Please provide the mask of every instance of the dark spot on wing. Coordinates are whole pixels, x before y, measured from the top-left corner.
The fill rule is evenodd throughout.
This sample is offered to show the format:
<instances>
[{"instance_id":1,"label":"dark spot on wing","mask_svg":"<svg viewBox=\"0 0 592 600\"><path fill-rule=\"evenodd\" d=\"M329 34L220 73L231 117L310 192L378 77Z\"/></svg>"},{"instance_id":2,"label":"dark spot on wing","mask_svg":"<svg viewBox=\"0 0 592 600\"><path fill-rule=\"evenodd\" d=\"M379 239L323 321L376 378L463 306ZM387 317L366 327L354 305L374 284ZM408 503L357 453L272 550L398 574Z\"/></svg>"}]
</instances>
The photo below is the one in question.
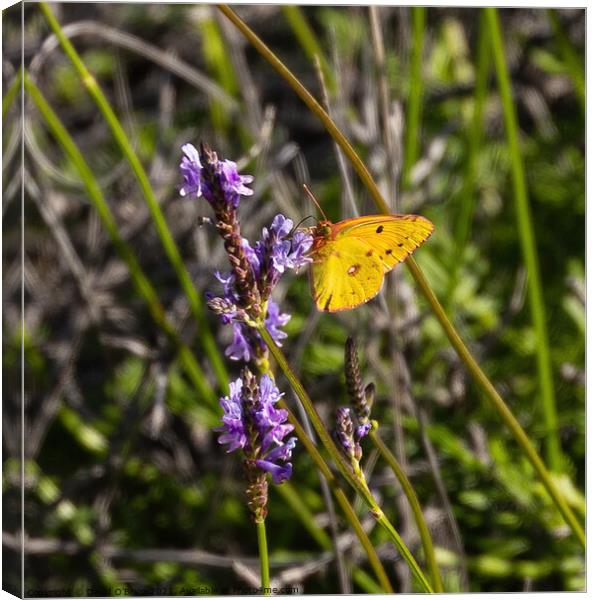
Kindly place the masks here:
<instances>
[{"instance_id":1,"label":"dark spot on wing","mask_svg":"<svg viewBox=\"0 0 592 600\"><path fill-rule=\"evenodd\" d=\"M392 249L387 249L386 252L387 255L391 255L393 251Z\"/></svg>"},{"instance_id":2,"label":"dark spot on wing","mask_svg":"<svg viewBox=\"0 0 592 600\"><path fill-rule=\"evenodd\" d=\"M399 246L397 247L403 247L403 245L405 244L401 243L396 244Z\"/></svg>"},{"instance_id":3,"label":"dark spot on wing","mask_svg":"<svg viewBox=\"0 0 592 600\"><path fill-rule=\"evenodd\" d=\"M376 233L381 233L384 229L385 228L381 225L376 229Z\"/></svg>"},{"instance_id":4,"label":"dark spot on wing","mask_svg":"<svg viewBox=\"0 0 592 600\"><path fill-rule=\"evenodd\" d=\"M369 249L366 254L367 257L369 257L373 255L373 249Z\"/></svg>"},{"instance_id":5,"label":"dark spot on wing","mask_svg":"<svg viewBox=\"0 0 592 600\"><path fill-rule=\"evenodd\" d=\"M351 266L350 266L347 271L348 275L353 276L360 270L361 266L360 264L355 264Z\"/></svg>"}]
</instances>

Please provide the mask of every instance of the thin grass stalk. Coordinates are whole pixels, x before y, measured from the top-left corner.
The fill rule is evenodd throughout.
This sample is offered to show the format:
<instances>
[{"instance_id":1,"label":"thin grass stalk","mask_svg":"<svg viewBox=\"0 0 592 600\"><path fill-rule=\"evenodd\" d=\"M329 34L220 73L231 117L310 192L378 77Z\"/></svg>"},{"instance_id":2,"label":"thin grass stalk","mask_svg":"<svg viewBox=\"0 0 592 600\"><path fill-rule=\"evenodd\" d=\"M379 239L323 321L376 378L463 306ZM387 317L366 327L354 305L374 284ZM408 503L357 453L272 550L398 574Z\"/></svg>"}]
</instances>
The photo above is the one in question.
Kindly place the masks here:
<instances>
[{"instance_id":1,"label":"thin grass stalk","mask_svg":"<svg viewBox=\"0 0 592 600\"><path fill-rule=\"evenodd\" d=\"M388 464L397 478L411 507L421 539L426 561L431 572L434 591L438 593L444 592L440 571L436 559L432 538L426 523L419 501L412 485L396 458L391 452L377 432L374 428L369 435L370 439Z\"/></svg>"},{"instance_id":2,"label":"thin grass stalk","mask_svg":"<svg viewBox=\"0 0 592 600\"><path fill-rule=\"evenodd\" d=\"M257 330L280 368L289 382L296 395L304 407L317 434L345 480L349 483L365 502L376 521L385 529L398 549L402 557L408 564L414 576L424 591L433 593L430 583L400 536L376 502L366 484L355 477L336 446L321 420L311 400L303 386L291 368L286 358L265 327L261 326Z\"/></svg>"},{"instance_id":3,"label":"thin grass stalk","mask_svg":"<svg viewBox=\"0 0 592 600\"><path fill-rule=\"evenodd\" d=\"M389 593L393 592L392 586L374 547L359 520L345 493L331 468L327 464L317 448L285 401L281 397L277 404L279 408L287 411L289 421L294 427L294 432L315 463L321 475L325 478L333 493L336 500L340 506L346 519L354 530L367 555L370 564L375 573L380 584L385 592ZM271 370L265 370L269 375L273 377Z\"/></svg>"},{"instance_id":4,"label":"thin grass stalk","mask_svg":"<svg viewBox=\"0 0 592 600\"><path fill-rule=\"evenodd\" d=\"M25 89L35 104L55 138L78 172L89 197L109 235L116 250L128 268L132 281L137 291L147 304L152 318L177 350L186 372L198 392L210 405L218 410L217 399L194 355L182 341L172 325L168 320L154 288L142 270L133 250L122 237L112 213L104 197L101 189L94 175L76 145L56 114L48 104L41 92L25 72L24 83Z\"/></svg>"},{"instance_id":5,"label":"thin grass stalk","mask_svg":"<svg viewBox=\"0 0 592 600\"><path fill-rule=\"evenodd\" d=\"M567 36L559 18L556 9L548 9L548 16L560 51L562 55L573 84L576 95L580 103L583 113L585 114L586 103L585 82L585 76L584 67L578 53Z\"/></svg>"},{"instance_id":6,"label":"thin grass stalk","mask_svg":"<svg viewBox=\"0 0 592 600\"><path fill-rule=\"evenodd\" d=\"M2 119L4 120L8 111L12 105L18 92L21 88L22 82L22 71L20 67L13 80L9 86L2 100Z\"/></svg>"},{"instance_id":7,"label":"thin grass stalk","mask_svg":"<svg viewBox=\"0 0 592 600\"><path fill-rule=\"evenodd\" d=\"M532 464L548 493L581 545L585 548L585 537L583 529L552 479L547 469L530 440L510 410L471 354L449 319L414 258L411 256L406 259L405 263L423 295L458 355L502 420L514 436L520 448ZM217 5L221 10L245 37L288 83L313 113L317 115L329 133L342 148L372 197L378 209L385 214L389 214L389 208L367 168L347 139L320 105L296 77L234 11L226 5Z\"/></svg>"},{"instance_id":8,"label":"thin grass stalk","mask_svg":"<svg viewBox=\"0 0 592 600\"><path fill-rule=\"evenodd\" d=\"M412 30L412 43L409 78L409 87L407 107L405 135L405 145L402 181L404 189L409 187L411 170L417 161L419 154L420 127L422 110L423 92L422 57L425 31L426 13L426 7L417 6L411 8Z\"/></svg>"},{"instance_id":9,"label":"thin grass stalk","mask_svg":"<svg viewBox=\"0 0 592 600\"><path fill-rule=\"evenodd\" d=\"M460 266L469 240L476 202L475 194L476 190L477 158L483 135L483 116L485 103L487 96L487 88L490 64L490 53L489 32L483 14L481 14L476 62L475 90L473 104L473 112L466 142L467 152L466 168L460 198L460 209L454 229L455 248L450 266L450 274L446 298L446 307L449 313L454 305L452 298L457 285Z\"/></svg>"},{"instance_id":10,"label":"thin grass stalk","mask_svg":"<svg viewBox=\"0 0 592 600\"><path fill-rule=\"evenodd\" d=\"M262 591L262 595L271 595L270 588L269 559L268 550L265 520L261 520L256 522L258 545L260 564L260 574Z\"/></svg>"},{"instance_id":11,"label":"thin grass stalk","mask_svg":"<svg viewBox=\"0 0 592 600\"><path fill-rule=\"evenodd\" d=\"M309 24L302 9L296 5L283 5L282 8L283 13L295 36L309 60L314 63L315 57L319 60L327 86L332 94L336 93L337 87L337 83L330 64L321 48L314 31Z\"/></svg>"},{"instance_id":12,"label":"thin grass stalk","mask_svg":"<svg viewBox=\"0 0 592 600\"><path fill-rule=\"evenodd\" d=\"M527 281L531 315L537 339L537 355L539 382L545 427L545 435L546 457L551 469L556 472L561 472L563 464L559 437L557 413L543 293L533 220L529 202L526 179L520 147L518 124L515 105L513 99L510 80L505 58L503 42L497 10L493 8L486 8L485 13L489 29L494 62L502 104L511 166L518 230L528 277Z\"/></svg>"},{"instance_id":13,"label":"thin grass stalk","mask_svg":"<svg viewBox=\"0 0 592 600\"><path fill-rule=\"evenodd\" d=\"M88 70L69 39L65 36L59 23L47 3L41 2L39 6L64 51L72 63L80 78L82 83L98 107L110 128L115 140L126 158L138 181L155 227L168 258L178 278L182 288L188 300L191 311L199 327L199 339L221 386L226 389L228 382L228 374L216 342L209 328L202 302L196 290L157 200L147 175L120 122L97 82Z\"/></svg>"}]
</instances>

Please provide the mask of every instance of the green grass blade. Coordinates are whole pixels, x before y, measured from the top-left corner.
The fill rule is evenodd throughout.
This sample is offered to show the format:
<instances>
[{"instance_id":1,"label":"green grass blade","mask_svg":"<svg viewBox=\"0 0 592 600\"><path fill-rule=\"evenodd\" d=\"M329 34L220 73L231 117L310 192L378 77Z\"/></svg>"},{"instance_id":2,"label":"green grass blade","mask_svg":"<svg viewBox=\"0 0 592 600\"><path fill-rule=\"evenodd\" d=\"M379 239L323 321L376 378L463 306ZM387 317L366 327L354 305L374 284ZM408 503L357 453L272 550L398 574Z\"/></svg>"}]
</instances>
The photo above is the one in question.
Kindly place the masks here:
<instances>
[{"instance_id":1,"label":"green grass blade","mask_svg":"<svg viewBox=\"0 0 592 600\"><path fill-rule=\"evenodd\" d=\"M410 173L419 156L419 149L420 127L422 110L423 90L422 58L424 41L426 14L426 8L417 6L411 8L412 26L412 43L409 80L409 89L407 107L405 134L404 161L402 177L403 181L403 188L408 188L410 181Z\"/></svg>"},{"instance_id":2,"label":"green grass blade","mask_svg":"<svg viewBox=\"0 0 592 600\"><path fill-rule=\"evenodd\" d=\"M12 105L18 92L21 88L22 78L22 72L20 67L15 77L9 86L3 98L2 103L2 116L3 120L4 120L8 111Z\"/></svg>"},{"instance_id":3,"label":"green grass blade","mask_svg":"<svg viewBox=\"0 0 592 600\"><path fill-rule=\"evenodd\" d=\"M202 370L192 352L181 340L167 318L154 288L142 270L132 249L122 237L115 220L96 179L84 158L60 120L26 72L24 81L25 89L35 104L56 139L78 172L85 186L88 196L107 231L117 252L127 266L133 283L140 295L148 305L151 316L163 332L178 350L180 359L189 377L199 394L218 410L217 400Z\"/></svg>"},{"instance_id":4,"label":"green grass blade","mask_svg":"<svg viewBox=\"0 0 592 600\"><path fill-rule=\"evenodd\" d=\"M458 280L458 273L470 235L475 208L476 178L477 159L483 133L483 117L484 107L487 95L487 87L490 64L490 48L488 30L483 15L480 22L476 63L475 94L474 92L473 114L467 136L467 155L465 175L461 192L459 213L454 229L455 248L450 266L450 278L446 298L446 305L449 313L454 305L452 299Z\"/></svg>"},{"instance_id":5,"label":"green grass blade","mask_svg":"<svg viewBox=\"0 0 592 600\"><path fill-rule=\"evenodd\" d=\"M228 374L215 340L209 328L201 299L196 290L160 207L146 173L123 128L106 97L95 79L87 69L71 42L64 34L59 23L47 4L42 2L39 6L66 54L74 66L83 84L94 101L108 124L116 141L137 179L150 212L152 220L167 256L171 263L189 303L191 311L199 327L199 339L221 385L226 389L228 381Z\"/></svg>"},{"instance_id":6,"label":"green grass blade","mask_svg":"<svg viewBox=\"0 0 592 600\"><path fill-rule=\"evenodd\" d=\"M533 221L529 203L526 180L520 146L516 109L513 99L510 80L505 57L502 36L497 11L492 8L485 8L489 29L494 62L503 109L508 148L510 158L518 229L524 261L528 272L528 292L532 319L537 339L537 357L540 389L546 434L545 439L547 460L552 470L558 472L562 470L562 461L557 419L557 414L543 294Z\"/></svg>"}]
</instances>

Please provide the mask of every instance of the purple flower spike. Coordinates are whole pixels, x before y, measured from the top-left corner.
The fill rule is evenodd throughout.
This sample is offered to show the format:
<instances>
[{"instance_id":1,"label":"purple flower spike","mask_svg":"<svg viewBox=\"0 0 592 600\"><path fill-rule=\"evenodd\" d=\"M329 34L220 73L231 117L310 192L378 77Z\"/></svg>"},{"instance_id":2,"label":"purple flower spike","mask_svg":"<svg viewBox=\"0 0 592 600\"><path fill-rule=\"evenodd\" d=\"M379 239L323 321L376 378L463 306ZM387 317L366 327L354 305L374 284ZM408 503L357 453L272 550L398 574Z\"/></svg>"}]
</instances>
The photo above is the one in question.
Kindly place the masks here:
<instances>
[{"instance_id":1,"label":"purple flower spike","mask_svg":"<svg viewBox=\"0 0 592 600\"><path fill-rule=\"evenodd\" d=\"M202 196L212 205L220 203L237 208L240 200L240 196L250 196L254 192L246 186L254 180L253 176L239 174L235 162L228 160L218 160L217 156L211 151L206 155L208 159L205 164L201 159L199 151L191 144L187 143L182 146L182 150L185 155L182 159L180 167L184 182L180 189L181 196L187 196L194 195L198 198ZM203 165L209 166L206 170Z\"/></svg>"},{"instance_id":2,"label":"purple flower spike","mask_svg":"<svg viewBox=\"0 0 592 600\"><path fill-rule=\"evenodd\" d=\"M206 294L209 308L219 315L223 323L232 325L232 341L226 350L226 355L235 360L262 362L267 358L267 348L255 329L264 323L274 340L279 346L288 335L282 329L291 318L289 314L283 313L270 296L283 274L290 269L297 270L312 260L307 254L313 244L313 237L306 231L293 231L294 222L280 213L275 216L270 226L263 228L261 238L253 245L241 235L241 228L237 213L240 197L253 195L253 190L247 186L253 182L253 176L239 174L236 163L230 160L220 160L214 151L202 143L198 150L191 143L181 146L184 154L180 167L183 178L180 194L184 196L204 197L211 206L216 218L216 230L223 239L232 272L228 274L215 273L223 288L223 295Z\"/></svg>"},{"instance_id":3,"label":"purple flower spike","mask_svg":"<svg viewBox=\"0 0 592 600\"><path fill-rule=\"evenodd\" d=\"M295 437L283 440L294 428L287 421L287 411L274 407L281 395L270 376L264 374L258 382L246 367L241 377L230 384L230 395L219 400L224 412L222 419L223 425L215 430L221 433L219 443L228 444L227 453L242 448L248 464L256 464L261 470L271 473L274 483L280 483L290 478L292 470L290 460L296 441Z\"/></svg>"},{"instance_id":4,"label":"purple flower spike","mask_svg":"<svg viewBox=\"0 0 592 600\"><path fill-rule=\"evenodd\" d=\"M341 407L337 409L336 427L333 434L338 446L346 458L350 460L352 464L357 464L360 460L362 456L362 450L359 442L361 438L359 435L360 427L354 430L354 426L351 415L350 409L345 407Z\"/></svg>"}]
</instances>

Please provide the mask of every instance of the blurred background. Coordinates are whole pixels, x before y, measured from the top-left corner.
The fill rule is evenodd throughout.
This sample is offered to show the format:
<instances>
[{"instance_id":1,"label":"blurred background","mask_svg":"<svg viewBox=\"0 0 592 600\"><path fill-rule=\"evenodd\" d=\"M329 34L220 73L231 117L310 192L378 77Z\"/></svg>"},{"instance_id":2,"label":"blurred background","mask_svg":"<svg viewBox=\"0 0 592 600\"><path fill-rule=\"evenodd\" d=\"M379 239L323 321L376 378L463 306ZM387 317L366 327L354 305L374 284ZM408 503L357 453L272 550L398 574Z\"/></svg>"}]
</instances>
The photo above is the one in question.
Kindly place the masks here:
<instances>
[{"instance_id":1,"label":"blurred background","mask_svg":"<svg viewBox=\"0 0 592 600\"><path fill-rule=\"evenodd\" d=\"M5 590L20 591L20 484L25 484L25 591L65 590L64 595L117 595L120 588L137 595L182 594L199 587L221 591L258 584L257 541L245 504L240 458L219 446L212 428L220 417L215 402L226 386L200 343L209 328L231 379L241 367L222 356L231 333L209 312L200 327L160 240L138 182L105 121L34 3L25 4L24 59L28 73L91 167L122 239L130 245L164 308L173 336L154 322L78 173L31 98L27 96L22 139L18 96L3 105L3 533ZM503 113L488 34L479 9L359 7L286 7L238 6L236 10L320 99L358 150L396 211L420 213L435 222L435 233L416 255L421 268L474 355L547 460L547 434L537 368L537 338L532 324ZM291 316L284 349L327 424L346 401L342 349L348 334L360 345L364 380L378 385L373 416L413 482L435 542L446 591L584 590L584 556L512 438L466 372L403 265L391 275L381 297L354 311L332 315L315 312L305 273L284 277L274 296ZM211 226L197 224L210 214L206 203L179 197L181 144L205 142L254 177L254 196L240 205L244 236L254 240L278 211L297 221L316 213L300 187L306 181L332 220L377 212L365 190L317 119L214 7L202 5L68 3L51 5L65 32L104 91L142 164L201 301L206 291L220 291L212 271L227 268L223 247ZM579 515L584 509L584 225L584 75L585 11L499 10L543 284L560 446L560 485ZM298 447L291 484L270 490L268 528L273 582L305 593L376 592L364 553L343 519L329 508L310 457ZM363 462L371 488L415 555L422 557L418 535L398 482L367 445ZM398 592L414 589L407 569L361 505L354 503ZM3 12L3 90L14 82L21 58L20 6ZM199 389L180 366L173 337L186 342L202 370ZM339 535L341 556L352 568L338 578L330 532ZM21 347L24 354L24 436L21 440ZM21 253L21 189L24 184L25 235ZM292 407L296 403L282 377L277 380ZM21 290L24 294L24 338L21 334ZM21 441L24 446L24 482L20 475ZM24 142L24 181L19 169Z\"/></svg>"}]
</instances>

